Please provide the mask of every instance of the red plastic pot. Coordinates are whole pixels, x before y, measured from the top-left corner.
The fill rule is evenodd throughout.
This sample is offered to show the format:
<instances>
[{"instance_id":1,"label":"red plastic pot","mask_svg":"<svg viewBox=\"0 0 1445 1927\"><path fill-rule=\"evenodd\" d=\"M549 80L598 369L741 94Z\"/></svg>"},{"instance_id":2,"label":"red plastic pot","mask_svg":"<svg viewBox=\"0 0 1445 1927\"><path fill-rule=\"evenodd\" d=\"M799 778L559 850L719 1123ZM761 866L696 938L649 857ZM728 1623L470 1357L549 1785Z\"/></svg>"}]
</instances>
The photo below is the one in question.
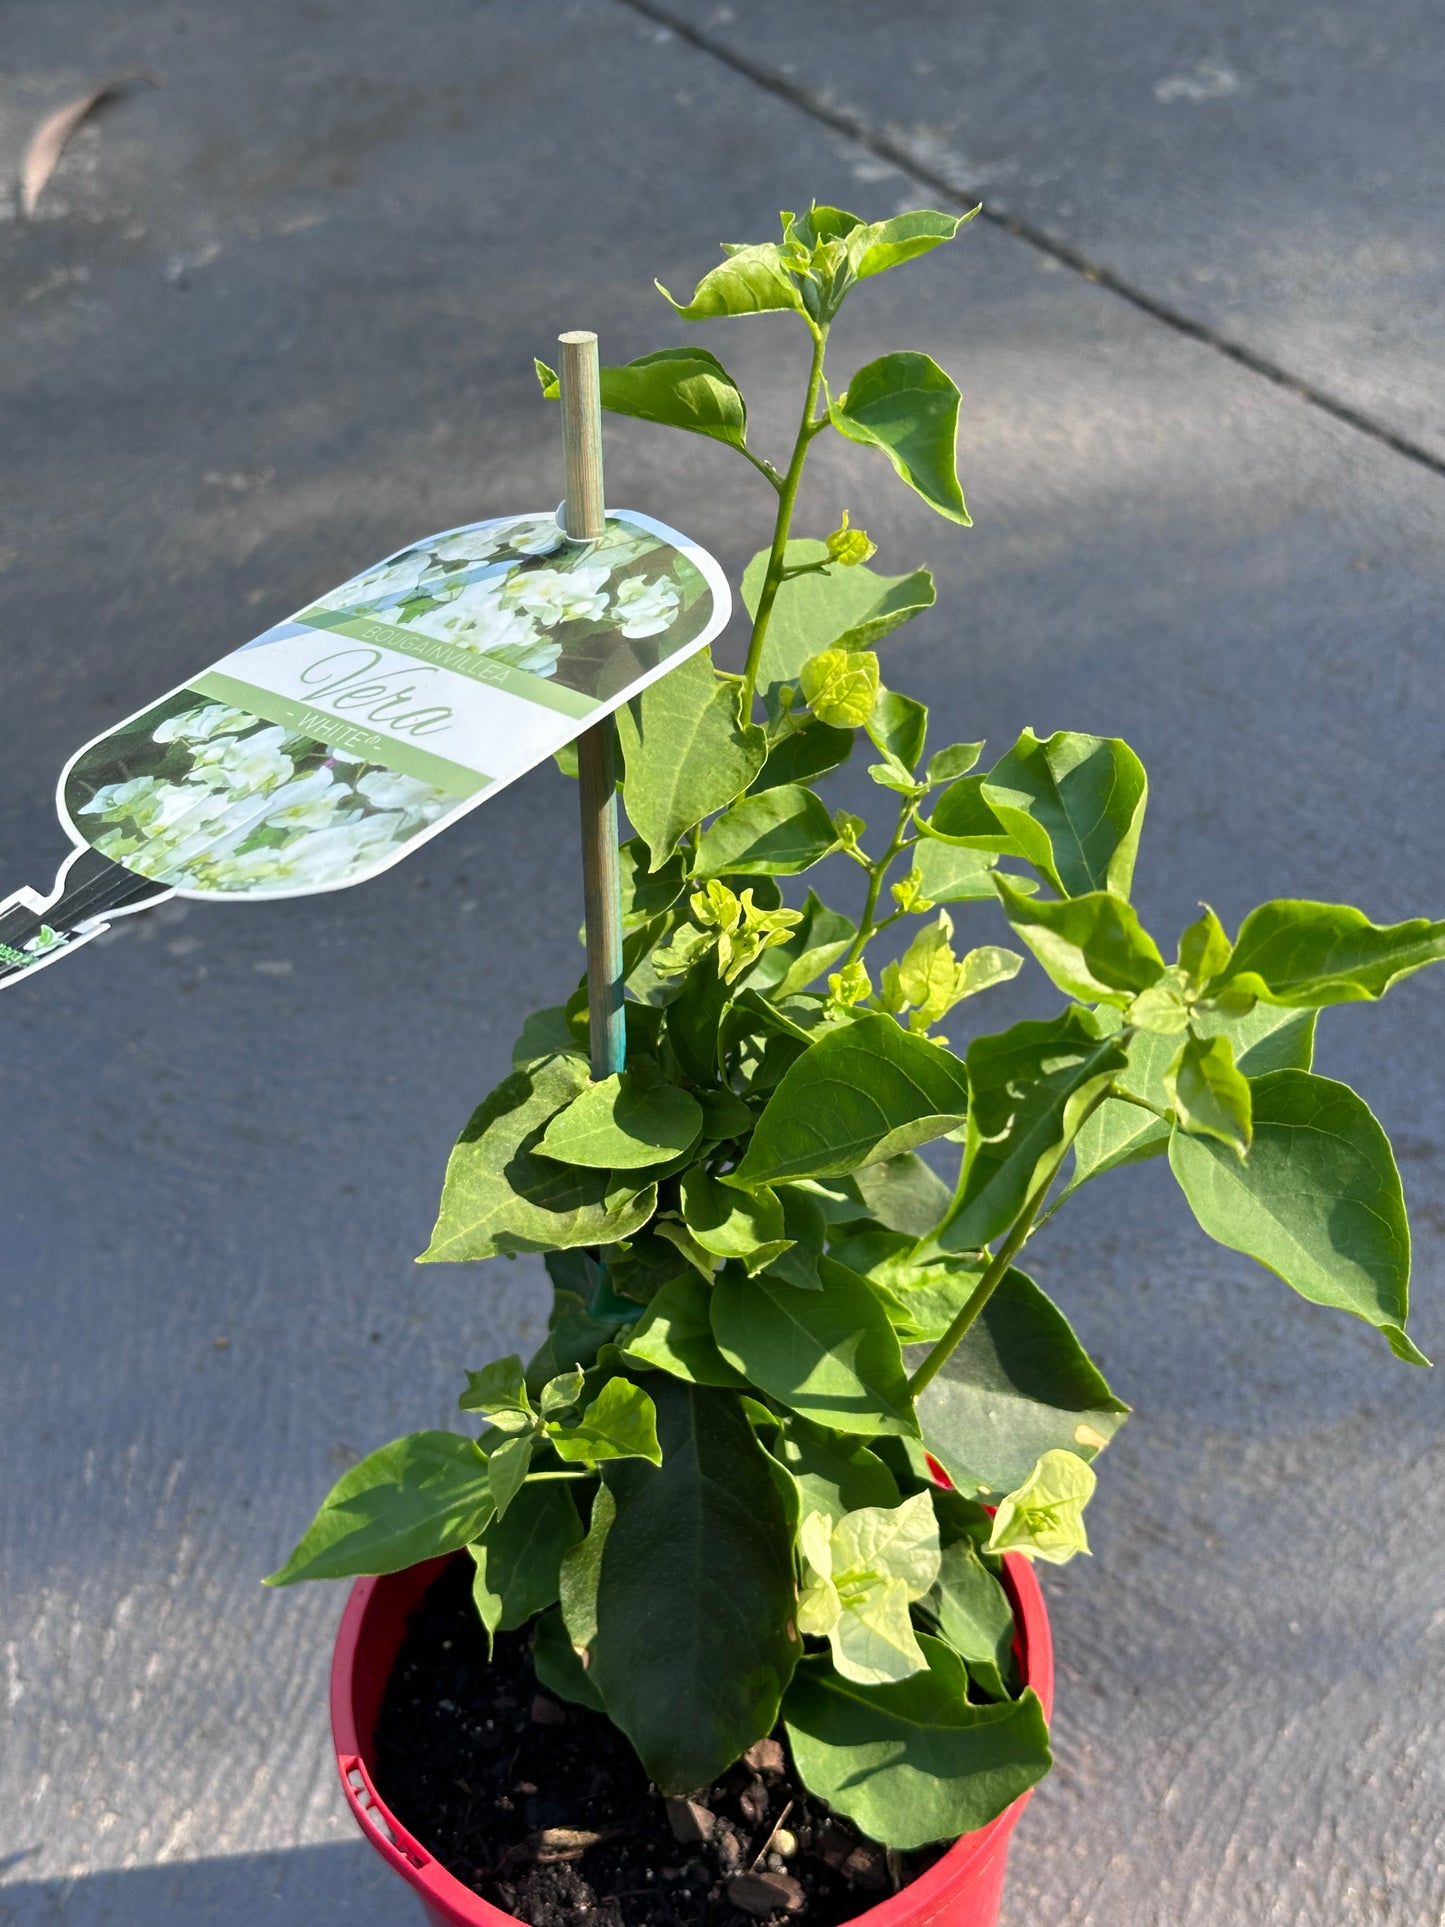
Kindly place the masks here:
<instances>
[{"instance_id":1,"label":"red plastic pot","mask_svg":"<svg viewBox=\"0 0 1445 1927\"><path fill-rule=\"evenodd\" d=\"M455 1878L408 1833L379 1797L373 1782L373 1736L383 1697L411 1613L448 1561L440 1558L395 1575L359 1580L351 1591L338 1634L331 1675L331 1726L343 1789L360 1828L372 1845L417 1893L433 1927L519 1927L514 1917L491 1905ZM961 1837L933 1867L898 1893L856 1917L860 1927L996 1927L1010 1835L1031 1794L1025 1793L984 1829ZM1048 1716L1052 1709L1054 1675L1051 1638L1042 1596L1030 1563L1014 1554L1004 1560L1004 1580L1015 1606L1018 1631L1015 1646L1024 1680L1035 1689Z\"/></svg>"}]
</instances>

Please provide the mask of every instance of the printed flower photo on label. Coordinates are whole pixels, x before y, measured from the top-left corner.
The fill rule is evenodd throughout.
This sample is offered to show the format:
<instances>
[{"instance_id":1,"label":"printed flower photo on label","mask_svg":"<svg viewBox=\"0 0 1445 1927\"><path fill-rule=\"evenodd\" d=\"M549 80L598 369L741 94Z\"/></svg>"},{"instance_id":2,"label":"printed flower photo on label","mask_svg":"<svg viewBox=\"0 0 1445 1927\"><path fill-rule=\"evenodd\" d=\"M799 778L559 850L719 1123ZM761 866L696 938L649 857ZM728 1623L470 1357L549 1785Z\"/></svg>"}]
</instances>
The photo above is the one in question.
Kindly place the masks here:
<instances>
[{"instance_id":1,"label":"printed flower photo on label","mask_svg":"<svg viewBox=\"0 0 1445 1927\"><path fill-rule=\"evenodd\" d=\"M374 870L424 827L436 822L455 799L424 780L361 760L356 754L183 690L79 758L66 784L65 806L98 851L144 876L188 890L254 896L339 885Z\"/></svg>"},{"instance_id":2,"label":"printed flower photo on label","mask_svg":"<svg viewBox=\"0 0 1445 1927\"><path fill-rule=\"evenodd\" d=\"M655 532L612 517L599 543L567 547L553 517L528 517L454 533L405 551L331 592L298 619L323 613L334 626L339 618L377 622L453 645L604 701L655 667L700 632L712 609L702 572Z\"/></svg>"}]
</instances>

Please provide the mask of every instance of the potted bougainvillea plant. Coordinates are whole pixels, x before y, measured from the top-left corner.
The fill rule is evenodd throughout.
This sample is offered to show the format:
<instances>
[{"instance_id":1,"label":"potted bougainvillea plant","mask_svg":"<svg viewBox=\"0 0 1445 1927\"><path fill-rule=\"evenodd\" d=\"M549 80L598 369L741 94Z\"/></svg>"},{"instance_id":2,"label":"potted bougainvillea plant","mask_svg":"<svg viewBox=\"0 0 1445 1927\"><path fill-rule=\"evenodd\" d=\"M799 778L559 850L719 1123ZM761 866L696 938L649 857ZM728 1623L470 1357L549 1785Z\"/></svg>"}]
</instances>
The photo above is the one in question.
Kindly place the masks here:
<instances>
[{"instance_id":1,"label":"potted bougainvillea plant","mask_svg":"<svg viewBox=\"0 0 1445 1927\"><path fill-rule=\"evenodd\" d=\"M1123 740L1026 730L999 755L931 731L926 707L894 685L897 631L935 601L927 570L885 575L848 517L823 538L794 535L794 508L811 444L830 432L881 452L901 480L952 525L969 523L954 461L960 392L927 354L890 352L830 386L824 363L834 317L859 285L953 239L962 221L923 211L879 223L816 205L767 244L733 247L675 312L688 323L777 312L808 335L812 353L791 452L779 467L754 445L741 392L711 352L673 347L601 373L604 407L711 438L747 459L776 500L772 535L741 581L752 630L740 675L696 654L621 711L627 1065L618 1076L589 1076L586 987L521 1024L510 1074L480 1103L451 1153L426 1263L544 1254L555 1294L541 1350L468 1369L459 1425L387 1443L344 1474L272 1584L371 1575L352 1591L332 1687L339 1760L357 1817L439 1920L648 1922L995 1920L1009 1828L1048 1764L1049 1640L1033 1566L1083 1553L1095 1460L1128 1414L1026 1263L1029 1239L1064 1199L1117 1167L1165 1156L1188 1211L1214 1240L1253 1257L1302 1297L1365 1319L1404 1363L1426 1363L1406 1333L1409 1233L1392 1149L1362 1097L1310 1069L1318 1009L1369 998L1445 952L1445 923L1375 924L1347 905L1271 900L1230 933L1208 907L1166 947L1129 900L1146 805L1146 771ZM1026 967L1041 969L1060 999L1053 1015L987 1031L987 992ZM877 790L877 822L828 806L817 786L858 751ZM806 881L829 857L833 875L859 874L845 914Z\"/></svg>"}]
</instances>

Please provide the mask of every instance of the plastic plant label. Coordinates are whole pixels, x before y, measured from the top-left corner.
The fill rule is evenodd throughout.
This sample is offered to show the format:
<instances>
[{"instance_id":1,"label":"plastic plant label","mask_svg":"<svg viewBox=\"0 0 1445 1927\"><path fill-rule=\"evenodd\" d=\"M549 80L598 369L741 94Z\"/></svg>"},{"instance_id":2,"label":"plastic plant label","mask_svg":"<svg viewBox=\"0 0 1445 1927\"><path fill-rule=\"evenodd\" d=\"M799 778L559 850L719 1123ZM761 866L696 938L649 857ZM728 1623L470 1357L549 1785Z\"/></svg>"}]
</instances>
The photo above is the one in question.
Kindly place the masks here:
<instances>
[{"instance_id":1,"label":"plastic plant label","mask_svg":"<svg viewBox=\"0 0 1445 1927\"><path fill-rule=\"evenodd\" d=\"M60 777L57 802L62 824L78 847L48 897L26 889L0 903L0 988L65 954L124 914L172 896L245 900L306 895L356 884L378 874L561 748L716 635L730 616L730 591L715 560L680 534L643 514L610 512L602 538L570 543L550 512L495 519L424 538L336 588L79 750Z\"/></svg>"}]
</instances>

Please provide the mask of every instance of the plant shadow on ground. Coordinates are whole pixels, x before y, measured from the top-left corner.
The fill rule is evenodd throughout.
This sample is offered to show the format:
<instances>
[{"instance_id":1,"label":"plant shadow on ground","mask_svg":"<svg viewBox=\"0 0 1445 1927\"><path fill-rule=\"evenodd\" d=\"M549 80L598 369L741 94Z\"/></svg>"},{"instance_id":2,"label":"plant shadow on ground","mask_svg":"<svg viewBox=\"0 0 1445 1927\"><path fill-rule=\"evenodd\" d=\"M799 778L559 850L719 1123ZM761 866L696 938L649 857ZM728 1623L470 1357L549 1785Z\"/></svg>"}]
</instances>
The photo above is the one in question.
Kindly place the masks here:
<instances>
[{"instance_id":1,"label":"plant shadow on ground","mask_svg":"<svg viewBox=\"0 0 1445 1927\"><path fill-rule=\"evenodd\" d=\"M0 1890L0 1921L7 1927L255 1927L255 1923L347 1922L349 1927L395 1927L416 1913L415 1903L364 1841L358 1840L214 1857L50 1879L8 1881ZM6 1865L21 1868L30 1855L16 1853Z\"/></svg>"}]
</instances>

